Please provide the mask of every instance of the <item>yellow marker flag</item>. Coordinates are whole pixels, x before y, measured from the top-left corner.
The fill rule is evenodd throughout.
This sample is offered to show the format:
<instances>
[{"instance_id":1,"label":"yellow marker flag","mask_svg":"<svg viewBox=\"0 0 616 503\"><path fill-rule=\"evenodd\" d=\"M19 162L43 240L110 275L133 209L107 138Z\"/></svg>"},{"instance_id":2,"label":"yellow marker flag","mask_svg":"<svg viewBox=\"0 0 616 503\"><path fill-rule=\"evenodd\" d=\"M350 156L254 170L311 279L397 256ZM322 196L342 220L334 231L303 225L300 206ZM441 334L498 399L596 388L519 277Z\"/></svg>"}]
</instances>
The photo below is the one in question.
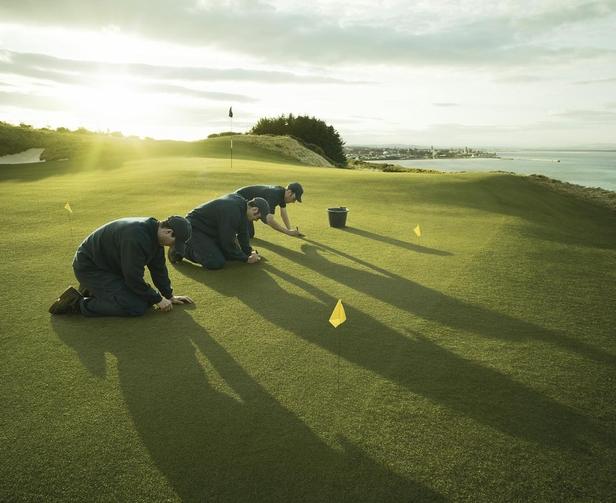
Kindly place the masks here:
<instances>
[{"instance_id":1,"label":"yellow marker flag","mask_svg":"<svg viewBox=\"0 0 616 503\"><path fill-rule=\"evenodd\" d=\"M68 212L72 214L73 212L73 211L69 203L70 202L66 202L65 206L64 207Z\"/></svg>"},{"instance_id":2,"label":"yellow marker flag","mask_svg":"<svg viewBox=\"0 0 616 503\"><path fill-rule=\"evenodd\" d=\"M421 237L421 229L419 224L413 229L414 231L414 233L418 236L416 237Z\"/></svg>"},{"instance_id":3,"label":"yellow marker flag","mask_svg":"<svg viewBox=\"0 0 616 503\"><path fill-rule=\"evenodd\" d=\"M340 299L338 301L328 321L336 328L341 324L346 321L346 316L344 308Z\"/></svg>"}]
</instances>

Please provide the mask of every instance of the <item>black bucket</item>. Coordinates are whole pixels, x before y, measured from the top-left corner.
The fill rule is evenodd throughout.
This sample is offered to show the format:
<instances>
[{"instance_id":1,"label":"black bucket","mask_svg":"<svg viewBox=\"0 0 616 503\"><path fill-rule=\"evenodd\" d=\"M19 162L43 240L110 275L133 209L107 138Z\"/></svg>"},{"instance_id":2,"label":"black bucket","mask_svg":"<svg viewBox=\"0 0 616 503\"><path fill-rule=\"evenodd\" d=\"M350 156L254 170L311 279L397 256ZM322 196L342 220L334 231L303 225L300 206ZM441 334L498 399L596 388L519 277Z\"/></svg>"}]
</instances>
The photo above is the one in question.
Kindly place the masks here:
<instances>
[{"instance_id":1,"label":"black bucket","mask_svg":"<svg viewBox=\"0 0 616 503\"><path fill-rule=\"evenodd\" d=\"M339 207L335 208L328 208L329 223L331 227L340 228L345 227L346 223L347 215L349 210L345 207Z\"/></svg>"}]
</instances>

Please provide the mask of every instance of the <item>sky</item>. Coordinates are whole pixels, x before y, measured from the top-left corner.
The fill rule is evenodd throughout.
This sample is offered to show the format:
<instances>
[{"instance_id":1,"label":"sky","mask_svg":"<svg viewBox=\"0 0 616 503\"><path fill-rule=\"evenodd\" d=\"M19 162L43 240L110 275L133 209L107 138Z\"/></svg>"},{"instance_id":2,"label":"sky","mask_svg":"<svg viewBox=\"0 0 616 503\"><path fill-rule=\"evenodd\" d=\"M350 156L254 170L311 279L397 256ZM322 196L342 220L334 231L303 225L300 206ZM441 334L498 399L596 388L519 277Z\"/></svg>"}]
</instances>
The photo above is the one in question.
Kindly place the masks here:
<instances>
[{"instance_id":1,"label":"sky","mask_svg":"<svg viewBox=\"0 0 616 503\"><path fill-rule=\"evenodd\" d=\"M287 114L316 116L334 127L348 145L413 145L538 148L616 147L616 1L547 0L530 1L438 0L251 0L0 0L0 120L14 124L116 131L144 137L194 140L222 131L246 132L261 118ZM233 106L233 121L227 116Z\"/></svg>"}]
</instances>

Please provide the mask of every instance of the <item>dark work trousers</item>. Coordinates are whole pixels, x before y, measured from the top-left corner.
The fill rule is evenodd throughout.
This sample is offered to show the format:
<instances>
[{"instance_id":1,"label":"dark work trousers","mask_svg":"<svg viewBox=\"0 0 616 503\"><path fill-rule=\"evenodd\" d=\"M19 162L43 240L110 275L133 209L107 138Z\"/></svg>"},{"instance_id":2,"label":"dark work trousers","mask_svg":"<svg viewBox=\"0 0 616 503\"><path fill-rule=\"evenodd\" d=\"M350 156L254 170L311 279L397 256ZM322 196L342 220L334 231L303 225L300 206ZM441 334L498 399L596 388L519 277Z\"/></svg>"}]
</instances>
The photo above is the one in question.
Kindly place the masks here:
<instances>
[{"instance_id":1,"label":"dark work trousers","mask_svg":"<svg viewBox=\"0 0 616 503\"><path fill-rule=\"evenodd\" d=\"M91 296L82 300L80 305L81 313L85 316L91 317L108 316L142 316L150 306L147 301L130 290L126 284L123 277L110 272L98 269L81 267L76 259L73 264L74 273L80 284L80 288L89 290Z\"/></svg>"},{"instance_id":2,"label":"dark work trousers","mask_svg":"<svg viewBox=\"0 0 616 503\"><path fill-rule=\"evenodd\" d=\"M219 269L223 268L226 261L223 253L215 240L211 237L193 228L191 239L186 243L186 250L185 257L192 262L200 264L205 268L210 269Z\"/></svg>"}]
</instances>

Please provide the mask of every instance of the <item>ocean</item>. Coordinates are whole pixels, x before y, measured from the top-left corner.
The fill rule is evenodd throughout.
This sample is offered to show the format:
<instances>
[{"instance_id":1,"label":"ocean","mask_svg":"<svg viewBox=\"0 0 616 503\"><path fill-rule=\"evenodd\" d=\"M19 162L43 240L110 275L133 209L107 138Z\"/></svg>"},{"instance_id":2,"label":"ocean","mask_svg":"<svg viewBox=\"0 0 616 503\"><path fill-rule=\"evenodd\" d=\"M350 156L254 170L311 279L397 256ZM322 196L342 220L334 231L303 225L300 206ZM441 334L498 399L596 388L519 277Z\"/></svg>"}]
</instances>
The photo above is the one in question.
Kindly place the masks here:
<instances>
[{"instance_id":1,"label":"ocean","mask_svg":"<svg viewBox=\"0 0 616 503\"><path fill-rule=\"evenodd\" d=\"M599 187L609 190L616 191L616 151L604 151L590 150L586 151L540 150L510 150L496 152L500 159L481 158L473 159L446 159L375 161L397 164L401 166L436 170L448 172L473 171L477 172L498 171L504 171L522 174L538 174L559 180L589 187Z\"/></svg>"}]
</instances>

